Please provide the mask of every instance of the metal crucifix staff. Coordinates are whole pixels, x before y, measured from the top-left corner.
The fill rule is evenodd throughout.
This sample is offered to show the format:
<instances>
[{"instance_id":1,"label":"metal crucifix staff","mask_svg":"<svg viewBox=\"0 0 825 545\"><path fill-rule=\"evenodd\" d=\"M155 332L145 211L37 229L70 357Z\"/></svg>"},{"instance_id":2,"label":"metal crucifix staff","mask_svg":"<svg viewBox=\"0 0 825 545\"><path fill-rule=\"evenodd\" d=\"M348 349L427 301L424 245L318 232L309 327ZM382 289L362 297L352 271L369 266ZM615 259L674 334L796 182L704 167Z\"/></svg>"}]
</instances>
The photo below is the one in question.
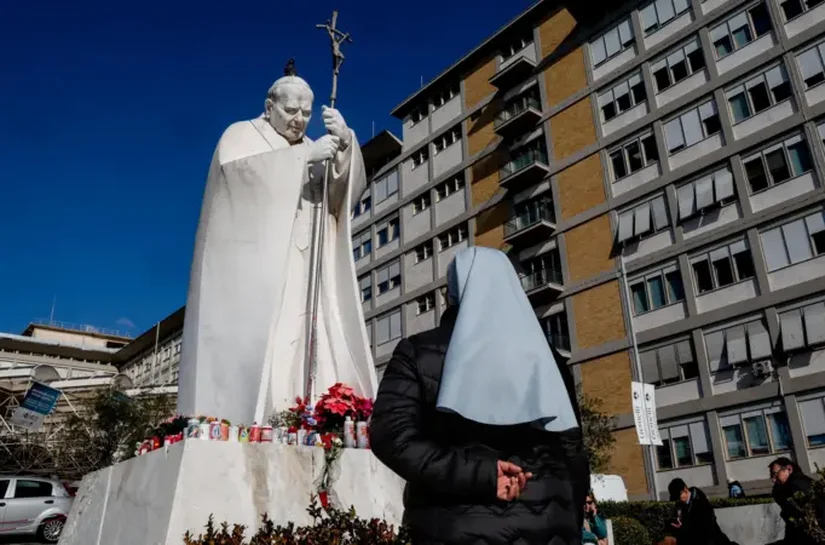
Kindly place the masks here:
<instances>
[{"instance_id":1,"label":"metal crucifix staff","mask_svg":"<svg viewBox=\"0 0 825 545\"><path fill-rule=\"evenodd\" d=\"M324 234L326 230L329 180L332 175L332 162L328 160L324 163L324 175L320 202L314 205L312 221L310 266L308 287L305 359L305 398L311 402L317 369L318 347L318 329L317 325L321 283ZM341 51L341 44L346 41L352 43L350 35L341 31L336 28L338 13L336 9L327 23L315 25L316 27L327 31L331 42L333 66L332 87L329 106L334 109L337 97L337 85L340 68L345 58Z\"/></svg>"}]
</instances>

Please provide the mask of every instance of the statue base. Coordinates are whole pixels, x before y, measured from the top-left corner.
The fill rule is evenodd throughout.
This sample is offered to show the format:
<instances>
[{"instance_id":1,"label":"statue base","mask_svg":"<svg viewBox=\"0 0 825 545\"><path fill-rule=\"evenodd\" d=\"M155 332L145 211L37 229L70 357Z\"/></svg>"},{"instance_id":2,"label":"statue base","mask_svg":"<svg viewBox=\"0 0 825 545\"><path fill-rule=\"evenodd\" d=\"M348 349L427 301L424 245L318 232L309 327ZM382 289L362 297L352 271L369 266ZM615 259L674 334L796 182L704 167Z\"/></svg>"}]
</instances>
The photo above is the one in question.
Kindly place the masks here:
<instances>
[{"instance_id":1,"label":"statue base","mask_svg":"<svg viewBox=\"0 0 825 545\"><path fill-rule=\"evenodd\" d=\"M260 528L260 515L266 512L276 525L292 522L299 526L312 523L306 509L316 491L316 480L322 473L325 463L322 449L314 447L187 440L87 475L82 481L60 540L59 545L181 545L186 530L196 536L203 532L209 516L213 515L216 525L222 522L245 525L248 537ZM404 482L367 450L344 449L338 462L339 466L330 494L344 508L354 507L361 518L381 518L398 527L403 513L402 499Z\"/></svg>"}]
</instances>

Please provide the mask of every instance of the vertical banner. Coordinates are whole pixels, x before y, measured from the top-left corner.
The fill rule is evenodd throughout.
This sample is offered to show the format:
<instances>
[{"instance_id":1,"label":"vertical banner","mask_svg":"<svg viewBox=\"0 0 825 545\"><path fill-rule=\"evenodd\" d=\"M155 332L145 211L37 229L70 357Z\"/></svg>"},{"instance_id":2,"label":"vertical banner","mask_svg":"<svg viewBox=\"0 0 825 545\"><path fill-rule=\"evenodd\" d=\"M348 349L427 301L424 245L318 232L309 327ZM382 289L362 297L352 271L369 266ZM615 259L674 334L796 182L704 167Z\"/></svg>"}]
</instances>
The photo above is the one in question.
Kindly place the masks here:
<instances>
[{"instance_id":1,"label":"vertical banner","mask_svg":"<svg viewBox=\"0 0 825 545\"><path fill-rule=\"evenodd\" d=\"M645 418L649 433L650 443L653 445L660 446L663 444L658 427L658 422L655 397L655 386L651 384L643 384Z\"/></svg>"},{"instance_id":2,"label":"vertical banner","mask_svg":"<svg viewBox=\"0 0 825 545\"><path fill-rule=\"evenodd\" d=\"M644 401L645 393L643 384L635 381L631 383L632 389L632 404L634 421L640 445L651 445L651 440L649 430L647 423Z\"/></svg>"},{"instance_id":3,"label":"vertical banner","mask_svg":"<svg viewBox=\"0 0 825 545\"><path fill-rule=\"evenodd\" d=\"M33 431L38 431L42 425L45 419L54 409L62 392L39 382L33 382L26 394L21 405L17 407L9 421L13 425L18 426Z\"/></svg>"}]
</instances>

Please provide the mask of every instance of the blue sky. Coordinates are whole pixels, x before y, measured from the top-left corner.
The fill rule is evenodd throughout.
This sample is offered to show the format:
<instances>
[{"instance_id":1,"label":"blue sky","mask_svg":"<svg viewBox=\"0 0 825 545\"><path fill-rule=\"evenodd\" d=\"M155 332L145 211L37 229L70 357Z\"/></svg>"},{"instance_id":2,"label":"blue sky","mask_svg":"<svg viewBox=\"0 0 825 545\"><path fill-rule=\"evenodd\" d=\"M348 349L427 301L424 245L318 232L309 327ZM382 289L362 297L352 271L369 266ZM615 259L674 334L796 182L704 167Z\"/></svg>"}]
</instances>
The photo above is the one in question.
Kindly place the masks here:
<instances>
[{"instance_id":1,"label":"blue sky","mask_svg":"<svg viewBox=\"0 0 825 545\"><path fill-rule=\"evenodd\" d=\"M174 0L45 2L5 1L0 26L0 293L0 331L18 333L34 318L47 318L56 298L55 319L139 333L184 304L194 237L208 165L220 132L231 122L259 115L268 86L280 75L286 60L295 56L298 70L316 90L316 110L330 91L330 64L328 38L313 26L326 20L335 6L341 11L339 26L353 34L339 84L339 108L364 143L373 128L399 131L400 125L388 112L418 88L421 76L428 81L525 8L530 1L421 0L412 4L373 1L294 3L303 7L291 11L278 1L199 2ZM322 131L316 114L309 132L314 137Z\"/></svg>"}]
</instances>

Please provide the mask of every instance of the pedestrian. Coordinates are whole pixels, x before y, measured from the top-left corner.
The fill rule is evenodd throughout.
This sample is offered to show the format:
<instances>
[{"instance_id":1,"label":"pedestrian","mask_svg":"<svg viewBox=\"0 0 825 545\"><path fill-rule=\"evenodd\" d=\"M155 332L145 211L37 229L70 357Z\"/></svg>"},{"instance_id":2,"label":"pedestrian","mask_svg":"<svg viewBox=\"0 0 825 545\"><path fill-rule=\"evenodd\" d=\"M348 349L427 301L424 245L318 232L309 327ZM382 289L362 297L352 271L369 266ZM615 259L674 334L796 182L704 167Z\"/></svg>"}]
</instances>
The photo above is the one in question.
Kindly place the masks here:
<instances>
[{"instance_id":1,"label":"pedestrian","mask_svg":"<svg viewBox=\"0 0 825 545\"><path fill-rule=\"evenodd\" d=\"M804 474L801 468L794 462L786 457L780 457L769 464L770 477L773 483L772 495L781 510L781 516L785 522L785 543L797 545L806 545L819 542L811 536L804 525L804 506L796 495L809 492L813 482L811 478ZM824 510L822 499L815 504L815 511L818 522L822 527Z\"/></svg>"},{"instance_id":2,"label":"pedestrian","mask_svg":"<svg viewBox=\"0 0 825 545\"><path fill-rule=\"evenodd\" d=\"M582 543L586 545L590 544L599 545L608 545L608 536L607 525L604 519L598 512L598 508L595 495L591 489L585 500L584 512L585 514L582 532Z\"/></svg>"},{"instance_id":3,"label":"pedestrian","mask_svg":"<svg viewBox=\"0 0 825 545\"><path fill-rule=\"evenodd\" d=\"M406 480L404 519L414 545L483 543L487 545L572 545L581 543L584 505L591 478L584 448L573 379L567 367L553 353L509 259L500 251L474 246L459 252L448 268L448 305L437 328L400 340L381 380L371 420L371 449L380 460Z\"/></svg>"},{"instance_id":4,"label":"pedestrian","mask_svg":"<svg viewBox=\"0 0 825 545\"><path fill-rule=\"evenodd\" d=\"M731 477L727 479L729 498L732 499L744 498L746 495L742 486L738 481Z\"/></svg>"},{"instance_id":5,"label":"pedestrian","mask_svg":"<svg viewBox=\"0 0 825 545\"><path fill-rule=\"evenodd\" d=\"M684 480L677 478L672 480L668 487L671 501L675 502L676 518L670 524L678 545L729 545L733 543L724 533L719 526L712 506L704 493L698 487L688 487Z\"/></svg>"}]
</instances>

